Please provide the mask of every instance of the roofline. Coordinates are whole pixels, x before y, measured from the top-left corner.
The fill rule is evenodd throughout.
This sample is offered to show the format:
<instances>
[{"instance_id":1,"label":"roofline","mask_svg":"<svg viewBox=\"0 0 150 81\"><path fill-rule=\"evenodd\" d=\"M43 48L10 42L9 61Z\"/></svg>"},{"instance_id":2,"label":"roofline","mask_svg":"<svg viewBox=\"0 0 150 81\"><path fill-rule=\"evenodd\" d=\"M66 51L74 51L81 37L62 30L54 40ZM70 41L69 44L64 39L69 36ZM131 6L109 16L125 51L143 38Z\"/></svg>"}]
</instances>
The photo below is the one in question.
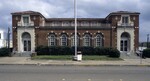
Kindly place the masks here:
<instances>
[{"instance_id":1,"label":"roofline","mask_svg":"<svg viewBox=\"0 0 150 81\"><path fill-rule=\"evenodd\" d=\"M46 19L40 12L32 11L35 13L27 13L15 12L11 13L11 15L27 15L25 14L29 15L27 14L34 15L39 15ZM22 10L22 12L23 12L23 11Z\"/></svg>"},{"instance_id":2,"label":"roofline","mask_svg":"<svg viewBox=\"0 0 150 81\"><path fill-rule=\"evenodd\" d=\"M46 18L46 21L50 21L53 20L51 21L56 20L68 20L66 21L70 20L71 21L75 19L73 18ZM77 18L77 20L88 20L86 21L91 20L105 20L105 18Z\"/></svg>"},{"instance_id":3,"label":"roofline","mask_svg":"<svg viewBox=\"0 0 150 81\"><path fill-rule=\"evenodd\" d=\"M106 19L112 15L117 15L128 14L139 15L141 13L137 12L127 12L121 13L117 12L119 13L115 12L111 12L113 13L107 14L109 15L105 17L107 18L104 19Z\"/></svg>"}]
</instances>

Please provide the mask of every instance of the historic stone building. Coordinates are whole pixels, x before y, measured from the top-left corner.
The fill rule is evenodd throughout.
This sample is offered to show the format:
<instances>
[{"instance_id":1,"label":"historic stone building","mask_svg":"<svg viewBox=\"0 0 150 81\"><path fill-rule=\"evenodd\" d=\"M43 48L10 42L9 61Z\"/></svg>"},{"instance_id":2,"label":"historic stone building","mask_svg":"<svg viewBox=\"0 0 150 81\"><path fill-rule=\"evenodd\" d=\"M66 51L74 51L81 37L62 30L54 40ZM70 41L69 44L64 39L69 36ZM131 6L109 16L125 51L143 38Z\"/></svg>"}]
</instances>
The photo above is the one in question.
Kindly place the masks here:
<instances>
[{"instance_id":1,"label":"historic stone building","mask_svg":"<svg viewBox=\"0 0 150 81\"><path fill-rule=\"evenodd\" d=\"M77 36L78 46L84 46L103 47L111 47L116 48L122 52L133 52L138 48L139 36L139 14L141 13L136 12L120 11L116 11L118 12L113 12L108 15L107 17L103 18L78 18L77 21L77 27L78 31ZM72 18L45 18L41 13L33 11L25 11L21 12L16 12L12 13L12 22L13 42L13 48L18 52L30 52L34 51L36 47L40 45L49 46L74 46L74 19Z\"/></svg>"}]
</instances>

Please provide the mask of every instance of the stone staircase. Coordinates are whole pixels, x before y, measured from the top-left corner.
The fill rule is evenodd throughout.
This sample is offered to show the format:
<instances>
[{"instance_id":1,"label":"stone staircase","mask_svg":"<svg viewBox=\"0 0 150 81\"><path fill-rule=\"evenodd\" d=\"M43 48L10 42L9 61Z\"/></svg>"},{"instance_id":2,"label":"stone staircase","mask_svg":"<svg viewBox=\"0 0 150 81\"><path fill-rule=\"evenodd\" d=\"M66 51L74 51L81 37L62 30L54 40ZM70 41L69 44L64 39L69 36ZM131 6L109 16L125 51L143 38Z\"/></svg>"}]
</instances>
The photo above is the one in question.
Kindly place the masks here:
<instances>
[{"instance_id":1,"label":"stone staircase","mask_svg":"<svg viewBox=\"0 0 150 81\"><path fill-rule=\"evenodd\" d=\"M122 59L139 59L141 58L134 53L132 53L122 52L120 56Z\"/></svg>"},{"instance_id":2,"label":"stone staircase","mask_svg":"<svg viewBox=\"0 0 150 81\"><path fill-rule=\"evenodd\" d=\"M30 57L31 56L31 52L23 52L19 53L12 53L12 57Z\"/></svg>"}]
</instances>

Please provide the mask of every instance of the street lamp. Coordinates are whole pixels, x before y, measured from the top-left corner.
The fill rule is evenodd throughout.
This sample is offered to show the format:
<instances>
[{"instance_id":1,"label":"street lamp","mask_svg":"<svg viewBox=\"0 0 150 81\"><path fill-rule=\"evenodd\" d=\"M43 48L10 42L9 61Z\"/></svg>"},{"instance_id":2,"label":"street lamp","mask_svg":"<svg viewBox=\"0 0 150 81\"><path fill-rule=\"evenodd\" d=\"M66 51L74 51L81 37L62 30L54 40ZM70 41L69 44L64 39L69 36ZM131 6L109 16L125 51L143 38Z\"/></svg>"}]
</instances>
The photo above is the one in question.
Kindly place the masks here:
<instances>
[{"instance_id":1,"label":"street lamp","mask_svg":"<svg viewBox=\"0 0 150 81\"><path fill-rule=\"evenodd\" d=\"M147 48L149 48L149 34L147 34Z\"/></svg>"},{"instance_id":2,"label":"street lamp","mask_svg":"<svg viewBox=\"0 0 150 81\"><path fill-rule=\"evenodd\" d=\"M7 44L9 45L7 45L9 56L11 56L10 51L10 28L8 27L7 40Z\"/></svg>"},{"instance_id":3,"label":"street lamp","mask_svg":"<svg viewBox=\"0 0 150 81\"><path fill-rule=\"evenodd\" d=\"M77 15L76 17L77 13L76 2L76 0L74 0L74 16L75 28L75 53L74 60L78 59L77 58Z\"/></svg>"}]
</instances>

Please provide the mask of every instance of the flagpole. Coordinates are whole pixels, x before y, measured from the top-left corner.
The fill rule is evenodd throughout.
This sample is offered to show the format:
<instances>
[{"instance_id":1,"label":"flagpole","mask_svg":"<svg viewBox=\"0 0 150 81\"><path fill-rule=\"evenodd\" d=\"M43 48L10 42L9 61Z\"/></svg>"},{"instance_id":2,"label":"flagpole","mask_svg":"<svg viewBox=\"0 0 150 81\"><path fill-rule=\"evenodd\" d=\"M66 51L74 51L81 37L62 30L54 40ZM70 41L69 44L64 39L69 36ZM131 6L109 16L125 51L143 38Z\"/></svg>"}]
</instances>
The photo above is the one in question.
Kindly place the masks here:
<instances>
[{"instance_id":1,"label":"flagpole","mask_svg":"<svg viewBox=\"0 0 150 81\"><path fill-rule=\"evenodd\" d=\"M77 17L76 14L77 16L76 10L77 12L76 1L77 0L74 0L74 18L75 22L74 20L75 24L75 58L77 58Z\"/></svg>"}]
</instances>

